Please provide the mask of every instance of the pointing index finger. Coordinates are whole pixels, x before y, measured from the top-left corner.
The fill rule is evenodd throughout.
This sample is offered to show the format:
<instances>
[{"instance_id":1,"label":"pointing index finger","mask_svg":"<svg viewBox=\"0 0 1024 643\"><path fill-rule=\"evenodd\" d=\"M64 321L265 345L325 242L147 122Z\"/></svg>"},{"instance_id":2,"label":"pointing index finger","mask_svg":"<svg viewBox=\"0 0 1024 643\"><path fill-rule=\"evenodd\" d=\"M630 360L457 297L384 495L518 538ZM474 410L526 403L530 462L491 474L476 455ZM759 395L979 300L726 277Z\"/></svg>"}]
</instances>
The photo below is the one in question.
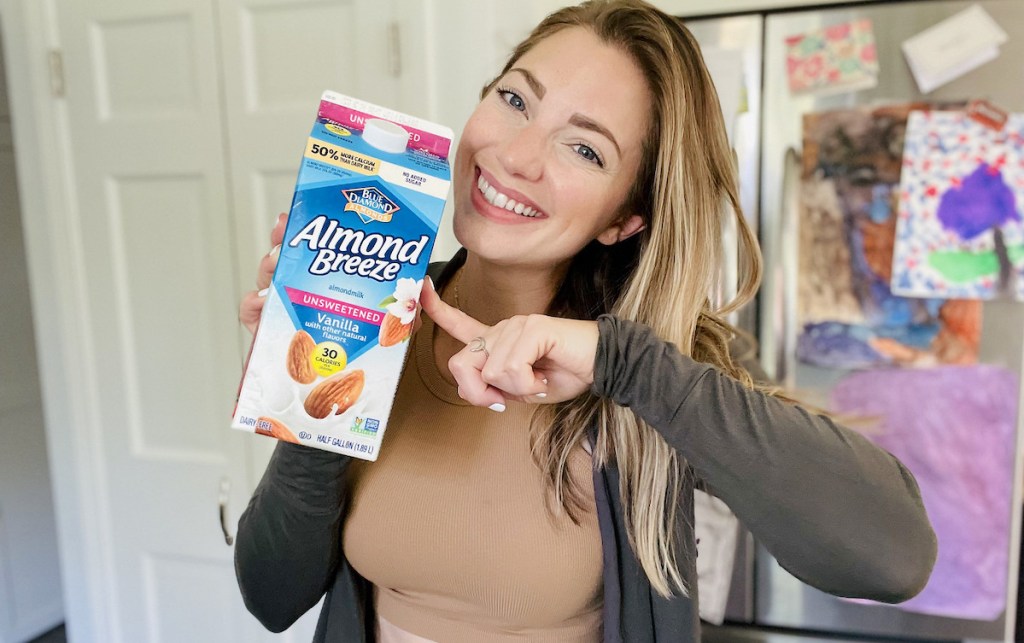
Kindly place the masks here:
<instances>
[{"instance_id":1,"label":"pointing index finger","mask_svg":"<svg viewBox=\"0 0 1024 643\"><path fill-rule=\"evenodd\" d=\"M424 285L421 293L420 302L423 309L433 321L450 335L462 343L468 344L472 339L483 335L490 327L442 301L434 288L432 280L428 277L424 281Z\"/></svg>"}]
</instances>

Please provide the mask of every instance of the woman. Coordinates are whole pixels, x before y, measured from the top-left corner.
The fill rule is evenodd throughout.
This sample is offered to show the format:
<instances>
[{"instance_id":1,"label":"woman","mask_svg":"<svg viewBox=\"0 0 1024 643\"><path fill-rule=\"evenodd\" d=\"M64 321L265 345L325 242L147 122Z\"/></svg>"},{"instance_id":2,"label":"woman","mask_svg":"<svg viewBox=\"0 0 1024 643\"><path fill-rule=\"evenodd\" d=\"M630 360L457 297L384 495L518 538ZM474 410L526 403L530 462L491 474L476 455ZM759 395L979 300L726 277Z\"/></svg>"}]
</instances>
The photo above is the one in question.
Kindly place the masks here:
<instances>
[{"instance_id":1,"label":"woman","mask_svg":"<svg viewBox=\"0 0 1024 643\"><path fill-rule=\"evenodd\" d=\"M809 584L834 594L898 602L921 591L933 565L937 546L912 476L897 460L859 435L758 388L727 352L734 332L722 316L750 299L760 278L759 252L739 210L735 177L716 95L693 38L678 22L639 0L612 0L563 9L544 20L514 52L501 75L487 87L461 138L455 166L455 234L464 248L420 295L427 317L415 336L379 460L373 464L282 442L239 525L236 568L247 607L271 630L282 631L326 594L316 641L699 641L691 493L698 478L727 503L784 567ZM735 213L747 270L737 300L715 310L707 299L717 279L725 200ZM253 292L242 302L241 321L254 328L262 300ZM261 264L260 287L268 283L276 259L273 252ZM271 240L280 244L284 226L280 219Z\"/></svg>"}]
</instances>

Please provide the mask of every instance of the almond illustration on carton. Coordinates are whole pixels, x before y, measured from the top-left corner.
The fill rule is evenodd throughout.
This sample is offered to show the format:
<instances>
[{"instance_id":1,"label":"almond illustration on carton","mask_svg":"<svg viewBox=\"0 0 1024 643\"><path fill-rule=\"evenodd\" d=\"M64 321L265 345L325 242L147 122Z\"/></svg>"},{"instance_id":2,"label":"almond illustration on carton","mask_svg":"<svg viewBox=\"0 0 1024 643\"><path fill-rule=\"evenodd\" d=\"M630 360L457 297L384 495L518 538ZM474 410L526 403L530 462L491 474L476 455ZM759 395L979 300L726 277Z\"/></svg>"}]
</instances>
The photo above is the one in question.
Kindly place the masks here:
<instances>
[{"instance_id":1,"label":"almond illustration on carton","mask_svg":"<svg viewBox=\"0 0 1024 643\"><path fill-rule=\"evenodd\" d=\"M300 443L298 439L290 429L283 423L273 418L263 416L259 417L254 432L264 435L270 436L282 441L294 443Z\"/></svg>"},{"instance_id":2,"label":"almond illustration on carton","mask_svg":"<svg viewBox=\"0 0 1024 643\"><path fill-rule=\"evenodd\" d=\"M315 348L315 343L310 334L300 329L295 334L290 343L286 359L288 372L294 381L304 384L312 383L316 379L317 375L310 362L310 356Z\"/></svg>"},{"instance_id":3,"label":"almond illustration on carton","mask_svg":"<svg viewBox=\"0 0 1024 643\"><path fill-rule=\"evenodd\" d=\"M363 370L355 370L347 372L342 372L331 376L320 383L310 392L304 403L305 410L311 417L322 419L330 416L336 404L338 409L333 413L341 414L348 410L357 400L362 393L365 383L365 375Z\"/></svg>"},{"instance_id":4,"label":"almond illustration on carton","mask_svg":"<svg viewBox=\"0 0 1024 643\"><path fill-rule=\"evenodd\" d=\"M405 339L410 335L413 323L402 324L400 318L388 312L385 315L382 323L380 327L379 338L379 345L382 347L388 347L397 344Z\"/></svg>"}]
</instances>

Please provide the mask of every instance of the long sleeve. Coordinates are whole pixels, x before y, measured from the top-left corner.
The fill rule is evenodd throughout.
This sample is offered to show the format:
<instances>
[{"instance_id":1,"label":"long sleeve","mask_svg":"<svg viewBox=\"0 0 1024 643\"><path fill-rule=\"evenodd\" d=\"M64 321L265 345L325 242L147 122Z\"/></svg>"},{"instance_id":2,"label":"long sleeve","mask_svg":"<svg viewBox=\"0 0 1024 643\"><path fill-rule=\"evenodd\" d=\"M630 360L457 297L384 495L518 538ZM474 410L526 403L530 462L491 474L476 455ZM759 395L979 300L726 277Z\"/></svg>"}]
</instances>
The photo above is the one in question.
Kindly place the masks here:
<instances>
[{"instance_id":1,"label":"long sleeve","mask_svg":"<svg viewBox=\"0 0 1024 643\"><path fill-rule=\"evenodd\" d=\"M286 629L319 601L333 581L340 557L340 534L344 496L344 472L351 458L337 454L283 442L278 444L263 477L239 522L235 556L236 575L246 607L269 630L279 632Z\"/></svg>"},{"instance_id":2,"label":"long sleeve","mask_svg":"<svg viewBox=\"0 0 1024 643\"><path fill-rule=\"evenodd\" d=\"M807 584L836 595L897 603L915 596L926 584L936 557L937 543L913 476L895 457L830 419L768 395L751 390L711 366L685 357L671 344L658 338L649 327L602 315L593 392L633 410L679 452L785 569Z\"/></svg>"}]
</instances>

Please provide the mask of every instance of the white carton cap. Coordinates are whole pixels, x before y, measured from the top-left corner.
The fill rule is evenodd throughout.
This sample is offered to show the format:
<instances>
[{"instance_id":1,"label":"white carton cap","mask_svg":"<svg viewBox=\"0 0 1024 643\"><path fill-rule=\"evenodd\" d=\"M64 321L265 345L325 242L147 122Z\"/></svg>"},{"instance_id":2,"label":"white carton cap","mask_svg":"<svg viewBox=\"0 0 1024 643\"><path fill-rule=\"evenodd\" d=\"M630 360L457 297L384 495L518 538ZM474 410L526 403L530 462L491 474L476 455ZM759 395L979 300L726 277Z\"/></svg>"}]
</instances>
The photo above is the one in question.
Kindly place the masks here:
<instances>
[{"instance_id":1,"label":"white carton cap","mask_svg":"<svg viewBox=\"0 0 1024 643\"><path fill-rule=\"evenodd\" d=\"M363 140L374 147L390 153L401 153L405 151L409 138L409 132L397 124L381 119L367 119L364 125Z\"/></svg>"}]
</instances>

